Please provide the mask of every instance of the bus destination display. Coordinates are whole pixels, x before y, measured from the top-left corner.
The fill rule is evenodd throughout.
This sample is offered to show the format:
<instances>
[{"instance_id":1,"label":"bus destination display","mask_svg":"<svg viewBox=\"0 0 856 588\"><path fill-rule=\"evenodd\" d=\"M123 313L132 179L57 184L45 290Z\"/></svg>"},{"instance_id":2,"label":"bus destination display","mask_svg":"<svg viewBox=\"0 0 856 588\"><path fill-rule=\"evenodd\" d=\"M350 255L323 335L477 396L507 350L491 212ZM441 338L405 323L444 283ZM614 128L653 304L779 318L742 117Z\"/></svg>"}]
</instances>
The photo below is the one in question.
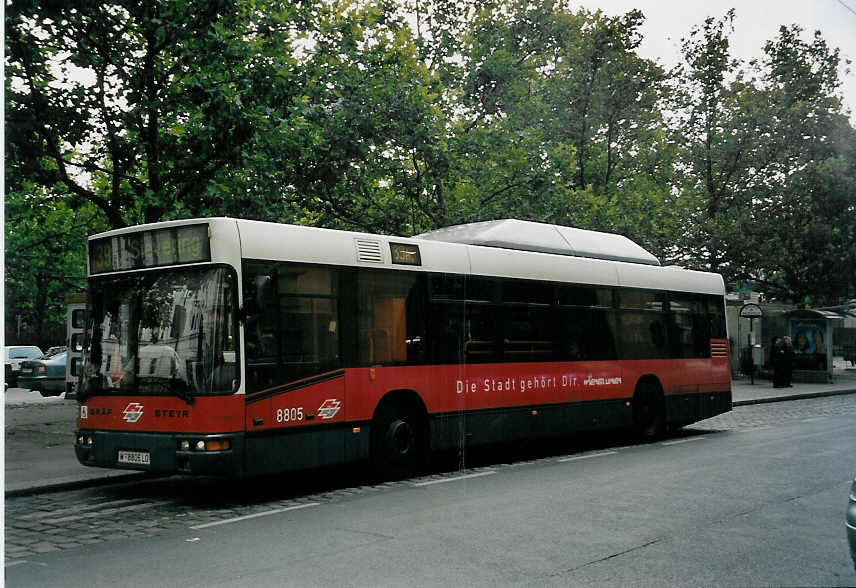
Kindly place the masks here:
<instances>
[{"instance_id":1,"label":"bus destination display","mask_svg":"<svg viewBox=\"0 0 856 588\"><path fill-rule=\"evenodd\" d=\"M93 240L89 242L90 273L93 274L178 264L205 262L211 260L210 248L207 225L191 225L178 227L145 231Z\"/></svg>"}]
</instances>

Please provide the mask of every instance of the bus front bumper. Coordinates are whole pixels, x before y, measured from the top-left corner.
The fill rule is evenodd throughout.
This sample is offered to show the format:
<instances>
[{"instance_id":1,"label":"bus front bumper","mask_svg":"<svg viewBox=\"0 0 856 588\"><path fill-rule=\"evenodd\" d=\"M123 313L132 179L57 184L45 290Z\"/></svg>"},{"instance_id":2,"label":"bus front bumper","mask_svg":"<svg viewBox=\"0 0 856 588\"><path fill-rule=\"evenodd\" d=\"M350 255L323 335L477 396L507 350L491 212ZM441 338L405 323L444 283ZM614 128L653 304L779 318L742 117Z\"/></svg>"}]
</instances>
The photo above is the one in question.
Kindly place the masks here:
<instances>
[{"instance_id":1,"label":"bus front bumper","mask_svg":"<svg viewBox=\"0 0 856 588\"><path fill-rule=\"evenodd\" d=\"M239 477L243 472L244 438L243 433L209 435L153 433L135 433L111 431L94 431L81 429L76 432L75 452L79 463L87 466L145 471L160 474L178 474L211 475Z\"/></svg>"}]
</instances>

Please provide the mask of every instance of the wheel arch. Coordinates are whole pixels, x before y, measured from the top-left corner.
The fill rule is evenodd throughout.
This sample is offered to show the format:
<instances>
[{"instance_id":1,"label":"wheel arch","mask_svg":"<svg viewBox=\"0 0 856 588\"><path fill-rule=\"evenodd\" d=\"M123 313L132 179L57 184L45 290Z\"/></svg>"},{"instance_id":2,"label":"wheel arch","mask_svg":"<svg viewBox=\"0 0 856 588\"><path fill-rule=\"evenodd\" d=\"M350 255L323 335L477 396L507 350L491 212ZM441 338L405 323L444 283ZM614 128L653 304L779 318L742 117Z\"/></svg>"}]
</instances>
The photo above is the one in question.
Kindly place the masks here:
<instances>
[{"instance_id":1,"label":"wheel arch","mask_svg":"<svg viewBox=\"0 0 856 588\"><path fill-rule=\"evenodd\" d=\"M416 416L423 420L427 423L428 413L425 403L421 396L415 391L411 389L403 388L388 391L378 402L373 413L372 418L376 418L380 412L389 406L404 407L414 411Z\"/></svg>"},{"instance_id":2,"label":"wheel arch","mask_svg":"<svg viewBox=\"0 0 856 588\"><path fill-rule=\"evenodd\" d=\"M664 396L664 387L659 377L652 373L647 373L639 376L634 387L634 398L638 392L646 386L651 386L651 389L661 396Z\"/></svg>"}]
</instances>

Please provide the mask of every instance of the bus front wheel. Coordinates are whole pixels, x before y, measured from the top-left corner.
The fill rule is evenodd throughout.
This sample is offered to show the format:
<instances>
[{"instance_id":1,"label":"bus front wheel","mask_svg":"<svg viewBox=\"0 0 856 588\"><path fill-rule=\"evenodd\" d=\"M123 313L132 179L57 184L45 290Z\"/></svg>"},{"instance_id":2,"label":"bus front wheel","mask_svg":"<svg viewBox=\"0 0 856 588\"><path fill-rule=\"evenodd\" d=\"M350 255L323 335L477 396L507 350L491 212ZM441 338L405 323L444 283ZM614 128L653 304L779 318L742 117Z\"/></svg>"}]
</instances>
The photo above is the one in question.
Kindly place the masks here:
<instances>
[{"instance_id":1,"label":"bus front wheel","mask_svg":"<svg viewBox=\"0 0 856 588\"><path fill-rule=\"evenodd\" d=\"M372 423L371 459L374 470L384 478L401 478L416 474L424 464L426 453L426 440L422 421L417 410L400 403L387 403L379 409Z\"/></svg>"}]
</instances>

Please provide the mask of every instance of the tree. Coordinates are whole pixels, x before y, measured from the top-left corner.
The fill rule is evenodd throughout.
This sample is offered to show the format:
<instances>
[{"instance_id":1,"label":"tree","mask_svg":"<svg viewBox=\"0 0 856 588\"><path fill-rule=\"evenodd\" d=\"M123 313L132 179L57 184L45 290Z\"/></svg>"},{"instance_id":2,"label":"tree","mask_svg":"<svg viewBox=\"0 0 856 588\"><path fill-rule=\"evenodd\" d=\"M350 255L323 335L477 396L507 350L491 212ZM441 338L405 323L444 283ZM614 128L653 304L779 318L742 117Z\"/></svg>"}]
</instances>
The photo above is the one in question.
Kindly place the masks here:
<instances>
[{"instance_id":1,"label":"tree","mask_svg":"<svg viewBox=\"0 0 856 588\"><path fill-rule=\"evenodd\" d=\"M830 49L818 31L809 41L803 40L800 26L781 26L777 38L765 43L762 80L771 98L770 112L775 124L771 140L776 146L777 157L758 207L764 220L754 227L759 236L755 276L767 281L772 295L806 304L832 304L856 295L856 248L854 244L856 229L856 133L843 112L838 92L840 84L838 73L841 62L838 49Z\"/></svg>"},{"instance_id":2,"label":"tree","mask_svg":"<svg viewBox=\"0 0 856 588\"><path fill-rule=\"evenodd\" d=\"M52 189L62 186L73 210L88 202L99 208L112 228L178 216L184 208L199 209L208 182L221 170L240 161L259 115L259 98L271 95L273 85L280 91L288 84L290 72L277 68L266 53L265 31L295 19L295 14L272 6L257 7L251 0L128 2L120 0L105 3L80 0L58 3L11 3L6 10L7 68L7 151L15 172L31 179L35 185ZM272 9L271 17L262 10Z\"/></svg>"},{"instance_id":3,"label":"tree","mask_svg":"<svg viewBox=\"0 0 856 588\"><path fill-rule=\"evenodd\" d=\"M664 73L654 64L636 56L642 15L637 10L617 18L572 9L567 2L522 3L487 3L478 10L462 43L460 75L450 80L450 93L457 99L453 146L449 180L459 220L477 220L507 216L622 232L640 240L652 206L660 207L664 186L651 166L651 147L665 145L663 129L656 106Z\"/></svg>"},{"instance_id":4,"label":"tree","mask_svg":"<svg viewBox=\"0 0 856 588\"><path fill-rule=\"evenodd\" d=\"M85 288L84 278L86 265L85 248L87 232L105 228L98 213L90 204L76 211L70 210L66 200L36 188L27 182L10 178L11 189L7 189L5 204L7 217L5 229L6 256L5 261L5 302L6 344L37 344L43 348L64 343L65 337L66 297Z\"/></svg>"}]
</instances>

